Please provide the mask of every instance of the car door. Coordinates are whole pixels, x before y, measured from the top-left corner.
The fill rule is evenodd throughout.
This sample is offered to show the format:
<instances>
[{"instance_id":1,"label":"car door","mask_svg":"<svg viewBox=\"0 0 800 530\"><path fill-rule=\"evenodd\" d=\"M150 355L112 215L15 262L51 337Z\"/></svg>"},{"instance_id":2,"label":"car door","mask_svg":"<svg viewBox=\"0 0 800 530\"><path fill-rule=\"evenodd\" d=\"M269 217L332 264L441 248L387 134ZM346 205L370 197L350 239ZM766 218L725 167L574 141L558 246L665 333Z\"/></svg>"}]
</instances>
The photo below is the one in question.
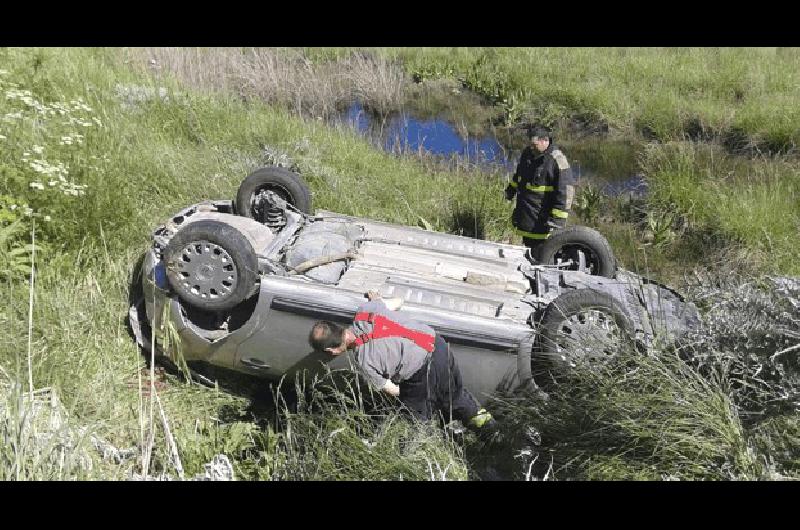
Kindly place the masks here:
<instances>
[{"instance_id":1,"label":"car door","mask_svg":"<svg viewBox=\"0 0 800 530\"><path fill-rule=\"evenodd\" d=\"M255 375L277 378L284 376L293 377L298 371L306 370L312 373L321 373L328 369L340 369L349 367L347 356L335 357L325 353L313 351L308 342L309 333L314 323L319 320L328 320L347 326L352 322L359 299L354 296L344 296L328 286L297 282L286 278L274 277L263 277L260 295L265 301L258 330L238 346L234 369Z\"/></svg>"}]
</instances>

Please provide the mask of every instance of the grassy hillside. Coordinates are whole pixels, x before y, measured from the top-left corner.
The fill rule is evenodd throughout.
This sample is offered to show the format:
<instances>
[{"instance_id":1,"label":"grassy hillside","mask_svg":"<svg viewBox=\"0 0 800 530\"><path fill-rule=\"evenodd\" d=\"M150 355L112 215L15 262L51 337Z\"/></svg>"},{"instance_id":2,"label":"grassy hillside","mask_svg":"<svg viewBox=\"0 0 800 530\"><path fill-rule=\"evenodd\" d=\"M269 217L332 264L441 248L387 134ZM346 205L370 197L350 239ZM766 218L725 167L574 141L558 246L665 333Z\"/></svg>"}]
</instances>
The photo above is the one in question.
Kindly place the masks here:
<instances>
[{"instance_id":1,"label":"grassy hillside","mask_svg":"<svg viewBox=\"0 0 800 530\"><path fill-rule=\"evenodd\" d=\"M529 122L548 124L566 133L576 121L589 129L608 128L613 135L631 137L648 144L638 165L651 186L650 220L663 226L675 214L684 216L694 233L713 234L715 241L702 243L707 249L696 248L693 237L677 238L669 252L675 259L686 259L717 246L736 246L763 270L799 275L800 269L792 257L800 229L800 164L795 157L800 136L800 50L779 48L542 48L406 48L376 50L380 56L399 60L407 72L417 80L442 77L454 78L505 110L508 123ZM754 161L730 154L758 155ZM675 225L683 233L687 223Z\"/></svg>"},{"instance_id":2,"label":"grassy hillside","mask_svg":"<svg viewBox=\"0 0 800 530\"><path fill-rule=\"evenodd\" d=\"M633 129L661 140L682 139L686 136L725 135L731 140L744 136L745 141L776 151L795 149L800 139L799 87L800 55L797 49L774 48L415 48L381 49L380 54L401 60L408 71L418 79L452 75L463 80L468 87L504 105L512 122L532 112L552 124L561 119L575 117L602 123L616 129Z\"/></svg>"},{"instance_id":3,"label":"grassy hillside","mask_svg":"<svg viewBox=\"0 0 800 530\"><path fill-rule=\"evenodd\" d=\"M148 373L125 328L128 283L133 263L147 245L150 230L178 208L206 198L232 198L241 179L255 168L280 161L299 170L313 188L315 207L453 232L482 233L491 240L510 238L510 205L502 200L504 177L440 165L431 160L384 154L348 130L332 128L281 99L242 94L229 86L209 87L163 70L156 75L137 61L137 51L104 49L0 49L0 325L6 330L0 337L0 479L124 478L141 470L152 446L151 473L174 473L157 403L149 392ZM781 299L759 332L757 343L767 348L754 354L749 339L735 334L759 319L738 306L728 308L743 319L698 342L697 351L727 367L747 358L746 369L707 378L699 366L675 361L673 350L642 364L641 372L653 385L620 384L632 380L631 363L581 375L545 408L527 400L505 412L511 443L501 455L519 479L525 446L555 455L556 478L766 478L797 472L798 423L790 392L759 384L760 365L798 338L791 303ZM167 378L158 395L188 477L219 452L230 456L238 477L261 479L462 479L475 476L475 466L489 456L384 409L364 410L351 389L338 389L333 400L305 402L255 417L250 394L233 395ZM679 272L705 259L702 246L688 247L684 240L764 250L757 262L785 272L798 271L789 251L797 237L770 213L775 206L796 223L796 172L792 160L750 163L722 157L731 177L717 178L720 155L693 144L674 143L647 148L641 162L651 176L658 176L649 216L658 245L645 241L638 224L597 218L627 265L647 264L653 255L669 263L683 252L692 258L675 266ZM29 377L34 388L52 387L66 408L57 438L27 424ZM789 407L754 421L743 416L756 399L733 390L755 386ZM135 448L135 457L118 462L94 452L92 434L120 448ZM657 216L676 210L689 216L680 238L668 236L677 228ZM668 440L686 442L675 448L655 437L659 418L673 419ZM412 61L414 52L439 60L456 51L392 51ZM760 292L728 291L734 300L757 300ZM315 51L317 60L348 56L342 51ZM777 371L787 369L788 354L770 361ZM737 200L744 186L750 186L747 210ZM591 434L612 431L614 446ZM538 444L529 441L531 425L542 432ZM213 50L206 52L225 72L228 67ZM28 283L32 258L36 263L35 288ZM573 429L588 425L596 427L575 438ZM780 320L780 333L769 332L769 323ZM704 464L686 469L686 462L696 457ZM598 386L609 390L600 401L595 393ZM626 208L623 204L602 205L598 208ZM222 57L238 57L229 49Z\"/></svg>"},{"instance_id":4,"label":"grassy hillside","mask_svg":"<svg viewBox=\"0 0 800 530\"><path fill-rule=\"evenodd\" d=\"M554 125L559 139L568 138L567 156L575 160L591 159L605 174L623 177L642 172L651 188L647 203L630 206L611 199L598 202L601 216L585 210L579 221L599 228L610 238L624 265L673 282L693 267L727 260L732 249L745 266L756 271L798 274L798 264L792 257L800 216L796 150L798 96L796 78L800 51L792 49L414 48L360 50L343 48L277 49L170 49L125 50L133 66L157 78L177 77L184 84L206 93L235 94L249 101L264 101L309 117L327 119L358 97L368 112L380 114L407 107L423 115L449 117L468 136L490 129L519 149L523 136L516 126L530 122ZM499 179L466 179L472 190L481 189L480 201L466 202L471 195L458 186L449 198L435 201L446 215L432 225L456 231L464 230L475 213L483 212L481 232L491 238L508 237L507 213L495 193ZM394 200L386 190L378 190L370 195L382 204L376 216L396 215L387 205ZM411 182L424 182L436 197L441 189L412 175ZM498 118L511 127L497 127Z\"/></svg>"},{"instance_id":5,"label":"grassy hillside","mask_svg":"<svg viewBox=\"0 0 800 530\"><path fill-rule=\"evenodd\" d=\"M289 116L287 112L231 99L194 94L170 85L167 98L146 98L147 90L158 88L127 70L120 52L112 50L1 50L4 71L0 80L7 97L0 100L3 148L0 152L0 188L4 190L2 214L2 324L6 330L0 341L0 363L4 385L21 384L7 399L19 410L28 384L28 358L34 388L55 387L74 424L86 426L118 447L146 446L150 399L139 392L141 359L125 330L128 278L137 256L146 248L149 231L176 209L205 198L231 198L244 175L271 160L263 150L268 144L295 157L314 187L316 206L395 221L417 223L423 214L433 223L446 223L450 187L468 188L463 175L430 174L418 164L406 164L373 150L358 138ZM400 451L395 439L373 451L363 444L363 455L345 450L323 470L300 470L289 456L312 448L296 448L294 439L265 435L246 412L248 401L211 390L182 385L173 380L161 397L188 474L199 472L214 450L232 455L239 475L264 478L359 478L370 469L385 470L384 478L431 478L428 464L448 470L446 478L464 478L465 469L457 448L390 413L397 436L427 440L427 462L419 453ZM95 464L91 471L80 470L77 458L60 467L45 463L59 448L37 455L33 443L17 447L8 442L23 435L23 423L4 424L1 473L8 478L120 478L134 465ZM352 416L326 423L308 419L307 435L319 428L319 436L361 421L355 408ZM29 295L26 265L35 258L38 270L33 301L31 346L27 348ZM166 446L159 430L152 471L168 470ZM373 425L356 429L365 440L378 442L383 430ZM20 250L35 237L36 257ZM425 192L416 184L423 180L431 183L438 193ZM360 458L364 467L349 467L346 457ZM127 97L124 86L146 95ZM382 459L391 461L396 470L377 464ZM157 431L160 412L154 411Z\"/></svg>"}]
</instances>

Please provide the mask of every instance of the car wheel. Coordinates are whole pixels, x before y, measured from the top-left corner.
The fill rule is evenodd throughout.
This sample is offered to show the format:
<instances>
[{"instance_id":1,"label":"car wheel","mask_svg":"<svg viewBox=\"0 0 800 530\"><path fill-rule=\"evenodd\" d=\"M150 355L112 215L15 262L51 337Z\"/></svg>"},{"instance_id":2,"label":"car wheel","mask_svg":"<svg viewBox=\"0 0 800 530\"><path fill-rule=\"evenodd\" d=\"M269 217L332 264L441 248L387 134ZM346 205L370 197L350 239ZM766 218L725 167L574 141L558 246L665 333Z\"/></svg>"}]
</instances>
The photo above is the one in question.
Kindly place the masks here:
<instances>
[{"instance_id":1,"label":"car wheel","mask_svg":"<svg viewBox=\"0 0 800 530\"><path fill-rule=\"evenodd\" d=\"M236 306L251 294L259 278L257 257L250 242L235 228L223 222L212 220L200 220L188 224L178 231L168 244L164 253L168 281L181 300L198 309L210 311L226 311Z\"/></svg>"},{"instance_id":2,"label":"car wheel","mask_svg":"<svg viewBox=\"0 0 800 530\"><path fill-rule=\"evenodd\" d=\"M609 294L590 289L580 289L563 293L547 306L541 320L537 354L549 361L551 365L563 367L572 366L581 361L602 362L614 357L619 352L636 346L633 324L620 303Z\"/></svg>"},{"instance_id":3,"label":"car wheel","mask_svg":"<svg viewBox=\"0 0 800 530\"><path fill-rule=\"evenodd\" d=\"M572 260L571 270L583 270L589 274L613 278L616 273L616 259L606 238L596 230L583 226L572 226L555 232L533 251L533 257L537 262L545 264L557 264Z\"/></svg>"},{"instance_id":4,"label":"car wheel","mask_svg":"<svg viewBox=\"0 0 800 530\"><path fill-rule=\"evenodd\" d=\"M247 176L240 185L236 195L235 210L238 215L255 219L263 223L264 219L257 219L257 213L254 207L256 201L261 193L268 191L274 192L281 198L303 213L312 214L312 203L310 190L307 185L299 175L280 167L271 166L262 168Z\"/></svg>"}]
</instances>

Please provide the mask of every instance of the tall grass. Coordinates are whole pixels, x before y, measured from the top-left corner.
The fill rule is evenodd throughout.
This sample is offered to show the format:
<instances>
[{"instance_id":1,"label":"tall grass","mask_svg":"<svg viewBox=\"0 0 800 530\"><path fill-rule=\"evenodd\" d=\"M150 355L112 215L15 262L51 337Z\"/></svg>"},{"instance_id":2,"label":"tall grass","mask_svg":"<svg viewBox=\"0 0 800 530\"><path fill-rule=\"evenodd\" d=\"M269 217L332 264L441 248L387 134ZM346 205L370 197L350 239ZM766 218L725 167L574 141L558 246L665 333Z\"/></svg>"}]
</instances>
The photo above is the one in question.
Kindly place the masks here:
<instances>
[{"instance_id":1,"label":"tall grass","mask_svg":"<svg viewBox=\"0 0 800 530\"><path fill-rule=\"evenodd\" d=\"M532 447L542 456L540 466L552 462L554 479L576 478L585 480L740 479L757 478L760 471L757 460L750 452L741 424L728 398L717 382L707 380L675 357L667 354L655 357L633 358L622 356L614 362L603 366L579 364L551 395L547 403L537 402L531 397L505 402L505 407L497 407L504 412L504 424L518 426L513 438Z\"/></svg>"},{"instance_id":2,"label":"tall grass","mask_svg":"<svg viewBox=\"0 0 800 530\"><path fill-rule=\"evenodd\" d=\"M170 73L193 88L238 92L248 78L263 91L250 91L247 97L272 102L301 115L328 116L341 104L359 96L374 110L387 111L402 105L451 116L454 102L471 101L470 109L483 108L484 112L460 110L454 118L467 136L477 125L496 120L494 108L504 108L522 121L560 123L565 119L604 123L626 134L609 141L583 137L565 139L567 154L591 181L593 172L621 177L644 172L653 190L643 218L632 224L624 215L607 215L589 222L608 233L621 255L623 266L639 269L643 248L648 248L652 271L671 281L692 266L735 249L751 269L794 274L798 270L789 250L796 242L796 163L791 159L750 160L731 156L724 151L789 151L798 128L787 108L798 98L793 85L774 73L783 70L790 79L798 56L793 49L482 49L378 49L366 51L350 49L163 49L125 50L140 65L155 60L148 71L159 79L168 79ZM464 207L462 196L475 203L468 192L456 189L451 200L443 198L429 211L446 211L432 220L412 214L403 219L390 213L391 220L499 239L512 238L507 222L508 208L494 195L498 179L469 178L462 181L490 198ZM277 149L309 174L331 175L319 152L302 153L304 147L320 143L316 137L291 146L284 143ZM366 195L381 207L368 215L385 215L395 186ZM495 107L482 106L470 98L446 96L446 92L461 92L460 84L486 96ZM463 210L483 211L482 222L470 222ZM418 188L423 179L405 174L404 179ZM429 81L412 85L400 72L401 64L410 79ZM643 144L642 136L671 142ZM356 209L342 198L339 210ZM501 228L480 232L479 223ZM414 204L403 191L401 203ZM309 110L314 100L325 109ZM591 160L594 167L587 168L580 160ZM334 189L342 177L331 178ZM606 212L619 210L613 203ZM504 132L515 144L515 135ZM318 90L333 91L324 96Z\"/></svg>"},{"instance_id":3,"label":"tall grass","mask_svg":"<svg viewBox=\"0 0 800 530\"><path fill-rule=\"evenodd\" d=\"M125 60L151 56L141 50L81 49L0 49L2 91L17 94L0 100L0 182L0 229L6 238L0 244L0 326L0 378L7 389L1 437L4 478L125 478L142 471L139 459L100 459L87 444L24 445L11 441L24 439L24 382L28 378L25 346L30 336L33 388L54 388L70 419L67 425L80 428L84 440L99 437L115 447L142 450L152 436L151 474L174 474L173 456L155 412L141 405L150 398L143 360L125 329L129 272L148 240L150 230L178 208L203 199L232 198L241 179L257 167L278 159L298 169L313 188L315 206L348 214L463 233L481 233L490 240L511 239L510 205L502 200L503 178L462 167L449 168L410 156L393 156L379 151L355 133L296 116L295 109L310 112L303 102L293 108L279 97L269 106L257 95L218 93L216 84L197 90L193 84L227 81L229 62L212 63L214 56L164 51L156 60L160 74L134 69ZM361 407L346 388L329 401L314 396L298 409L279 408L268 421L253 415L251 397L190 385L168 376L166 389L156 388L187 477L195 475L217 453L229 454L239 478L276 479L302 478L459 479L467 476L466 454L430 428L385 411L378 415ZM796 418L788 413L745 428L755 433L742 444L739 416L728 414L732 399L723 384L698 380L679 365L652 365L647 373L665 379L663 388L638 399L667 419L682 411L669 407L666 390L681 390L691 406L686 411L688 429L674 434L678 450L644 464L623 457L634 432L641 412L627 410L615 420L617 454L603 454L586 466L559 464L558 478L579 467L583 477L670 476L670 460L708 462L711 472L691 463L680 477L759 477L761 461L747 455L752 446L758 455L791 452L796 446ZM700 155L660 158L649 153L651 179L665 171L693 175ZM321 69L328 61L355 57L347 52L317 50L291 66L301 85L304 68ZM37 270L30 335L28 315L31 291L24 282L29 263L28 233L35 216ZM713 217L691 207L690 197L668 187L654 195L683 204L698 226L716 227ZM763 197L759 205L793 196L792 182L766 167L759 178L776 185L784 197ZM635 398L635 388L610 371L607 378L620 384L613 403ZM398 82L388 68L371 82L383 92ZM631 256L642 256L637 240L622 229L615 237L631 246ZM579 418L578 401L564 397L564 414ZM267 51L261 59L277 67L285 51ZM723 186L710 199L721 205L734 191ZM736 231L733 217L722 216L731 235L753 242ZM181 59L174 67L184 74L166 75L166 62ZM546 420L556 426L561 409L556 407ZM381 59L363 56L364 69ZM90 471L82 458L87 454L95 458ZM727 461L718 456L726 450L736 457ZM259 54L245 50L249 61ZM709 433L698 427L709 421ZM621 463L612 469L602 461ZM767 229L782 233L776 223Z\"/></svg>"},{"instance_id":4,"label":"tall grass","mask_svg":"<svg viewBox=\"0 0 800 530\"><path fill-rule=\"evenodd\" d=\"M679 211L687 216L690 230L697 232L715 232L739 244L758 256L758 260L768 272L800 275L800 269L795 258L795 249L800 228L800 169L790 161L778 159L764 159L753 162L746 162L726 154L714 146L681 142L662 146L645 148L641 162L650 186L650 202L654 211Z\"/></svg>"},{"instance_id":5,"label":"tall grass","mask_svg":"<svg viewBox=\"0 0 800 530\"><path fill-rule=\"evenodd\" d=\"M294 111L299 115L329 118L357 98L369 109L377 113L385 113L400 107L408 81L401 67L383 58L360 52L354 52L334 60L314 62L300 50L287 49L241 48L190 49L184 48L134 48L125 51L137 65L161 77L176 77L187 86L207 91L233 92L244 98L275 104Z\"/></svg>"},{"instance_id":6,"label":"tall grass","mask_svg":"<svg viewBox=\"0 0 800 530\"><path fill-rule=\"evenodd\" d=\"M410 80L454 79L503 110L507 122L534 121L555 125L566 120L587 121L624 131L634 131L662 140L721 138L733 140L744 134L744 143L734 141L731 147L754 147L777 152L795 151L798 140L798 102L797 75L800 52L790 48L379 48L367 50L344 48L307 49L219 48L210 49L148 48L125 50L134 63L159 75L169 72L178 76L185 84L206 90L225 90L279 104L303 114L327 117L358 96L368 108L381 112L398 109L411 89Z\"/></svg>"},{"instance_id":7,"label":"tall grass","mask_svg":"<svg viewBox=\"0 0 800 530\"><path fill-rule=\"evenodd\" d=\"M795 151L800 139L800 93L797 81L800 63L800 51L788 48L548 48L389 48L376 51L381 55L402 61L408 72L417 79L433 77L457 77L472 89L505 106L510 121L526 119L555 124L566 118L581 118L605 124L615 129L638 131L662 140L675 140L704 131L718 137L741 131L753 144L772 151Z\"/></svg>"},{"instance_id":8,"label":"tall grass","mask_svg":"<svg viewBox=\"0 0 800 530\"><path fill-rule=\"evenodd\" d=\"M3 186L4 265L4 287L0 313L6 330L0 340L0 365L14 383L28 379L24 369L15 369L30 335L33 388L54 387L72 419L117 448L144 448L154 442L148 470L152 474L172 473L172 455L159 422L159 413L143 406L153 394L141 373L143 360L125 330L129 272L155 224L179 208L201 199L232 197L242 177L268 161L268 153L286 150L316 191L316 206L414 224L446 205L452 182L465 176L443 172L433 176L437 192L425 195L418 183L432 179L424 167L376 152L361 138L291 117L287 111L216 95L198 95L169 81L165 98L157 91L119 91L119 85L156 88L148 78L129 73L121 53L111 50L0 50L4 58L3 90L28 91L0 101L0 115L14 115L1 127L0 176ZM243 399L221 392L182 385L173 380L159 396L187 476L200 472L211 452L230 452L238 477L270 477L251 465L252 456L268 450L259 445L256 424L245 413ZM34 215L37 221L37 274L32 317L32 333L28 335L29 290L24 287L26 231L9 226L28 228ZM136 459L122 462L100 462L90 475L73 467L59 472L58 478L125 478L142 470ZM429 466L416 453L415 460L387 478L428 476ZM31 163L42 157L56 169L53 187ZM49 478L38 463L35 472L20 472L20 466L6 468L15 478ZM345 192L360 187L375 196L367 201ZM24 457L18 445L6 444L9 459ZM413 437L418 427L404 422L402 431ZM356 477L375 470L355 467L348 476ZM88 128L68 121L69 116L86 122L97 117ZM452 451L434 440L425 447L442 447L443 454ZM4 440L20 436L21 428L13 428ZM59 175L75 187L61 187ZM146 95L131 102L130 93ZM458 184L466 198L468 185ZM56 104L69 106L63 115Z\"/></svg>"},{"instance_id":9,"label":"tall grass","mask_svg":"<svg viewBox=\"0 0 800 530\"><path fill-rule=\"evenodd\" d=\"M558 371L558 385L551 388L548 402L526 395L502 399L496 407L513 446L536 456L533 476L561 479L644 480L754 480L798 477L797 451L799 438L798 366L795 353L800 337L797 318L800 289L796 281L778 280L757 285L733 273L700 277L690 290L691 297L706 309L705 325L672 349L660 345L646 355L621 352L605 363L579 361L569 372ZM516 468L518 477L526 470Z\"/></svg>"},{"instance_id":10,"label":"tall grass","mask_svg":"<svg viewBox=\"0 0 800 530\"><path fill-rule=\"evenodd\" d=\"M283 480L351 480L355 479L386 480L465 480L468 473L462 450L434 424L424 424L398 413L397 403L364 387L350 374L330 375L305 383L301 381L294 382L299 401L290 408L276 396L285 411L276 418L282 434L277 442L279 460L274 461L273 478Z\"/></svg>"}]
</instances>

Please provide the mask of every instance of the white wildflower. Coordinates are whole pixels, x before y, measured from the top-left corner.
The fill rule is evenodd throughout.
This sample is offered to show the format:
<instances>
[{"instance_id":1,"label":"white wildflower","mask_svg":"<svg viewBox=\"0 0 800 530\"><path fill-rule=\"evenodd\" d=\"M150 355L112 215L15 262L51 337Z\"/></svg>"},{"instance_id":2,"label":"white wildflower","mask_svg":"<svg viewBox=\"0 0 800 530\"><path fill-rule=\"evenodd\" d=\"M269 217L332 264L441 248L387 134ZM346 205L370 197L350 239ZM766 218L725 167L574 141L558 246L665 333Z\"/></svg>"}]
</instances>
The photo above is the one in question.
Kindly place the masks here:
<instances>
[{"instance_id":1,"label":"white wildflower","mask_svg":"<svg viewBox=\"0 0 800 530\"><path fill-rule=\"evenodd\" d=\"M80 98L77 100L73 100L70 102L72 106L72 110L82 110L86 112L92 112L92 109L87 105Z\"/></svg>"},{"instance_id":2,"label":"white wildflower","mask_svg":"<svg viewBox=\"0 0 800 530\"><path fill-rule=\"evenodd\" d=\"M20 99L27 103L34 101L32 97L32 93L27 90L19 90L13 89L11 90L7 90L5 94L7 99Z\"/></svg>"},{"instance_id":3,"label":"white wildflower","mask_svg":"<svg viewBox=\"0 0 800 530\"><path fill-rule=\"evenodd\" d=\"M0 140L3 140L8 138L4 135L0 134Z\"/></svg>"},{"instance_id":4,"label":"white wildflower","mask_svg":"<svg viewBox=\"0 0 800 530\"><path fill-rule=\"evenodd\" d=\"M42 154L44 149L43 147L38 145L34 145L32 148L32 151L37 154Z\"/></svg>"},{"instance_id":5,"label":"white wildflower","mask_svg":"<svg viewBox=\"0 0 800 530\"><path fill-rule=\"evenodd\" d=\"M26 205L23 208L23 214L26 216L31 216L32 212L33 214L33 209L32 209Z\"/></svg>"},{"instance_id":6,"label":"white wildflower","mask_svg":"<svg viewBox=\"0 0 800 530\"><path fill-rule=\"evenodd\" d=\"M0 69L0 75L7 75L8 73L8 71L4 69Z\"/></svg>"},{"instance_id":7,"label":"white wildflower","mask_svg":"<svg viewBox=\"0 0 800 530\"><path fill-rule=\"evenodd\" d=\"M47 215L43 217L45 222L50 222L52 220L51 217L52 216Z\"/></svg>"},{"instance_id":8,"label":"white wildflower","mask_svg":"<svg viewBox=\"0 0 800 530\"><path fill-rule=\"evenodd\" d=\"M31 188L40 190L44 190L44 186L42 183L38 182L31 182L29 185Z\"/></svg>"},{"instance_id":9,"label":"white wildflower","mask_svg":"<svg viewBox=\"0 0 800 530\"><path fill-rule=\"evenodd\" d=\"M59 182L55 181L52 180L48 182L48 185L52 187L56 185Z\"/></svg>"},{"instance_id":10,"label":"white wildflower","mask_svg":"<svg viewBox=\"0 0 800 530\"><path fill-rule=\"evenodd\" d=\"M18 206L15 204L11 204L9 209L13 211L14 210L16 210Z\"/></svg>"}]
</instances>

